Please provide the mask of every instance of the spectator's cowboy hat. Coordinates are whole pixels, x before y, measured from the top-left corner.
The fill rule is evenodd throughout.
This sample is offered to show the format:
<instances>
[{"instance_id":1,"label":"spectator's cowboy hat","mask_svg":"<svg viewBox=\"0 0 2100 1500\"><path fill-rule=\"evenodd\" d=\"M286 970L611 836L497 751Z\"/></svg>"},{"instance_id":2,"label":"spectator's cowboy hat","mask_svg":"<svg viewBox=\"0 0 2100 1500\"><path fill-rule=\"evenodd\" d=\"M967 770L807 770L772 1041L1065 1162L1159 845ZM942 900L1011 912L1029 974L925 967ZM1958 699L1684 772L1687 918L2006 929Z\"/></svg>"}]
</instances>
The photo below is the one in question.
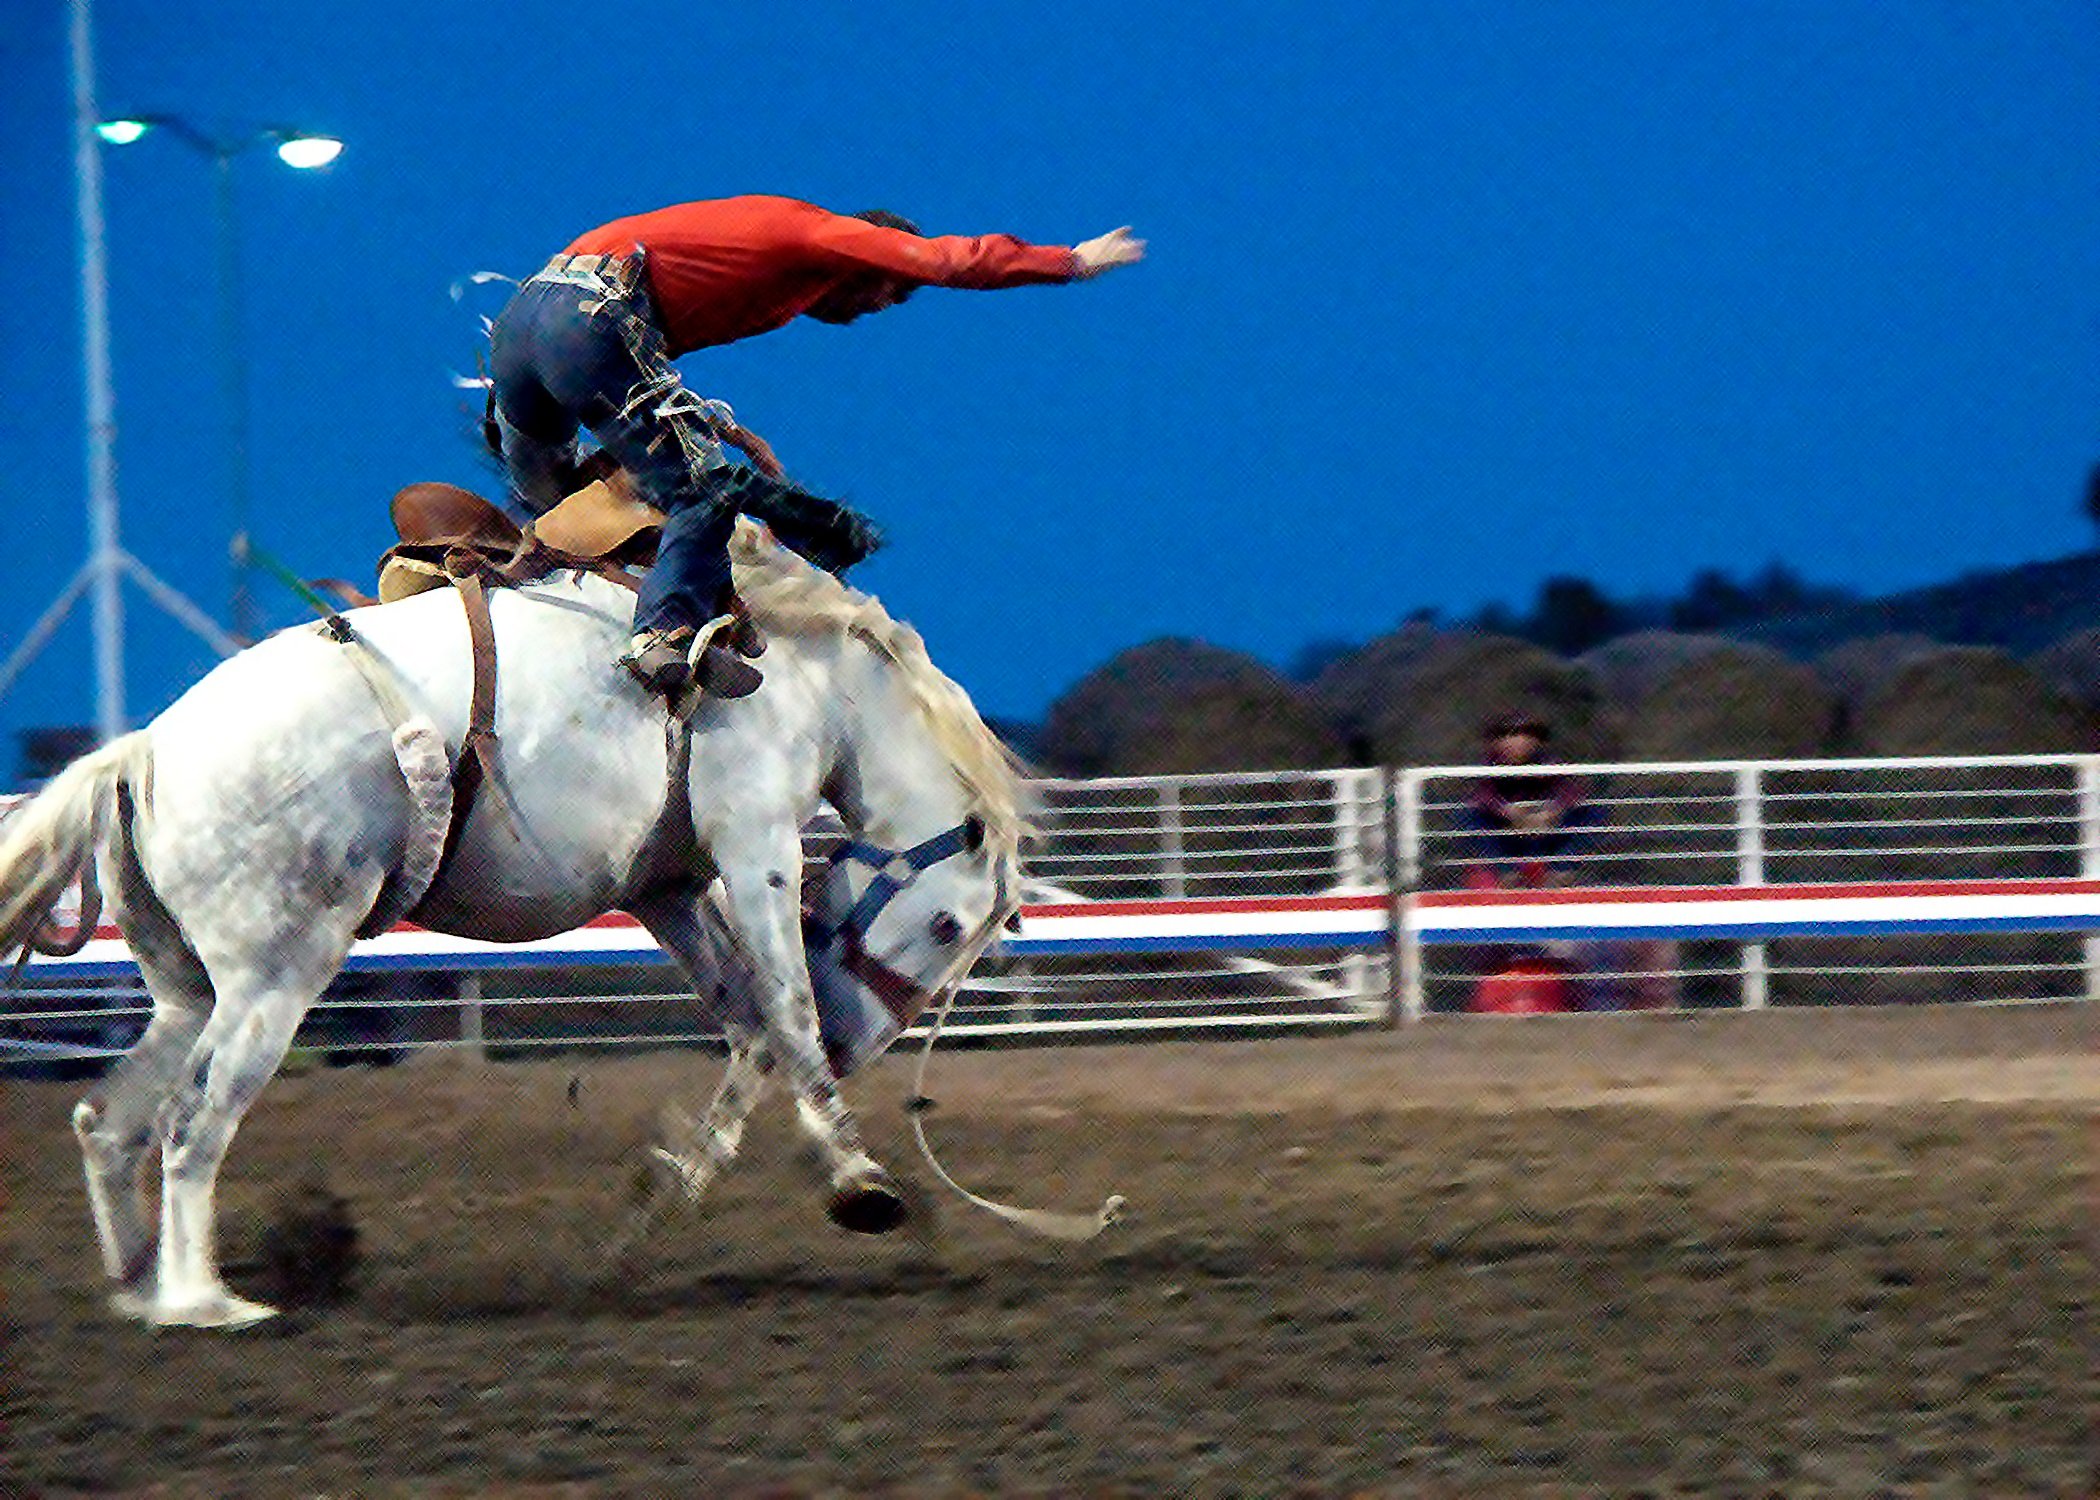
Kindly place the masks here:
<instances>
[{"instance_id":1,"label":"spectator's cowboy hat","mask_svg":"<svg viewBox=\"0 0 2100 1500\"><path fill-rule=\"evenodd\" d=\"M1509 735L1524 734L1544 742L1551 739L1551 730L1546 721L1536 715L1513 711L1499 714L1485 722L1482 731L1483 738L1491 740Z\"/></svg>"}]
</instances>

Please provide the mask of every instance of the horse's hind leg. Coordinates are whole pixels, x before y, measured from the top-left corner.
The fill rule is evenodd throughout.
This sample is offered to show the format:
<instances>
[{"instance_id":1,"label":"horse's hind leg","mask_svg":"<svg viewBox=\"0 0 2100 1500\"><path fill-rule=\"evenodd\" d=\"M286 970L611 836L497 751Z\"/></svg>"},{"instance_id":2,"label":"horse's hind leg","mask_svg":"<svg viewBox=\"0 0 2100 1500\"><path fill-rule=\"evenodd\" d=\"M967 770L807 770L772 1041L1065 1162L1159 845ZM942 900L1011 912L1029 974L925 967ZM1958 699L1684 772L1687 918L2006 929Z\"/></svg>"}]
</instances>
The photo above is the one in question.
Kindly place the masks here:
<instances>
[{"instance_id":1,"label":"horse's hind leg","mask_svg":"<svg viewBox=\"0 0 2100 1500\"><path fill-rule=\"evenodd\" d=\"M114 858L106 880L114 915L125 931L154 1005L151 1021L138 1042L73 1112L73 1126L81 1148L89 1203L106 1274L134 1292L151 1272L156 1240L140 1195L140 1168L154 1144L157 1120L210 1013L213 993L205 970L125 849Z\"/></svg>"},{"instance_id":2,"label":"horse's hind leg","mask_svg":"<svg viewBox=\"0 0 2100 1500\"><path fill-rule=\"evenodd\" d=\"M173 1082L205 1025L210 994L169 999L155 985L155 1012L145 1034L102 1085L75 1107L72 1124L81 1147L88 1199L106 1274L128 1289L136 1289L151 1270L155 1242L140 1197L140 1169L153 1142L157 1118L173 1087Z\"/></svg>"},{"instance_id":3,"label":"horse's hind leg","mask_svg":"<svg viewBox=\"0 0 2100 1500\"><path fill-rule=\"evenodd\" d=\"M271 1316L276 1310L231 1294L219 1276L214 1245L214 1197L217 1173L243 1116L280 1065L308 1008L340 967L349 944L349 933L311 929L279 936L252 962L208 962L218 998L215 1010L189 1055L187 1075L160 1119L163 1172L158 1276L150 1297L129 1308L155 1323L233 1327ZM335 925L324 915L316 929Z\"/></svg>"}]
</instances>

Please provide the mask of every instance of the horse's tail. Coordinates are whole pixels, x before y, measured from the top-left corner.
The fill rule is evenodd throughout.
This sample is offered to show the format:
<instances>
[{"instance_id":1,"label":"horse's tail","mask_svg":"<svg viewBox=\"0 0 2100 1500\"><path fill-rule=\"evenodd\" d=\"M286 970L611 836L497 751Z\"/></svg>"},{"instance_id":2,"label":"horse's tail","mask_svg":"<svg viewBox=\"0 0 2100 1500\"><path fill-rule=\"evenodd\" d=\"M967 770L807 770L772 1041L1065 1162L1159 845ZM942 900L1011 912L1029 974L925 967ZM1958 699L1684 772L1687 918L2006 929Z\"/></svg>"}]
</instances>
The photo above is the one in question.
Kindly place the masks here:
<instances>
[{"instance_id":1,"label":"horse's tail","mask_svg":"<svg viewBox=\"0 0 2100 1500\"><path fill-rule=\"evenodd\" d=\"M70 764L34 799L0 823L0 956L28 942L67 888L88 869L97 852L115 831L122 792L142 787L151 765L151 743L143 731L125 735Z\"/></svg>"}]
</instances>

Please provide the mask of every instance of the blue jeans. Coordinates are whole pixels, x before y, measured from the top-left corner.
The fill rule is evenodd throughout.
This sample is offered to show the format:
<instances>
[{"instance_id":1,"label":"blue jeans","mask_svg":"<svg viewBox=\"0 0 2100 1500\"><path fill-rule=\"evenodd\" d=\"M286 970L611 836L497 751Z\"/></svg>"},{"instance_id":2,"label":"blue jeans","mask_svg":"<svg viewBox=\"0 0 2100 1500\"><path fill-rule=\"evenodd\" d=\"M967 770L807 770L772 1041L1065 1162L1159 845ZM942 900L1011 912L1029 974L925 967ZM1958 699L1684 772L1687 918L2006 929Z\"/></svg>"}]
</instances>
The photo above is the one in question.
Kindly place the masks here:
<instances>
[{"instance_id":1,"label":"blue jeans","mask_svg":"<svg viewBox=\"0 0 2100 1500\"><path fill-rule=\"evenodd\" d=\"M539 516L563 498L580 428L587 428L631 477L641 498L667 515L657 556L640 589L634 623L637 631L699 625L722 610L731 584L727 548L737 512L726 494L742 471L728 461L715 437L711 418L672 368L638 259L609 262L604 270L566 270L560 260L521 286L492 326L490 358L493 395L513 504L528 516Z\"/></svg>"}]
</instances>

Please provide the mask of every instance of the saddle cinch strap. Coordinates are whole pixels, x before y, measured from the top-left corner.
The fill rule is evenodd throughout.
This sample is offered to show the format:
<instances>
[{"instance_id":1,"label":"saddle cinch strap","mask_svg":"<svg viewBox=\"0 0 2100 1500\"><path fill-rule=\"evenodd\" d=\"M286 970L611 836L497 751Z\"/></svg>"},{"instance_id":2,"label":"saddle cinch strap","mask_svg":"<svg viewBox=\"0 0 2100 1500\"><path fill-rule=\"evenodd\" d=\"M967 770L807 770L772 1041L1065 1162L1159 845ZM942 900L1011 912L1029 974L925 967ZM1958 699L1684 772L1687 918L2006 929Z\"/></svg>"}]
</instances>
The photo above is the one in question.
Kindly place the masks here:
<instances>
[{"instance_id":1,"label":"saddle cinch strap","mask_svg":"<svg viewBox=\"0 0 2100 1500\"><path fill-rule=\"evenodd\" d=\"M495 770L496 647L486 585L479 572L467 571L451 578L462 600L470 640L472 683L468 725L456 760L449 755L444 737L433 722L411 710L388 666L339 615L322 622L322 628L343 646L393 727L392 741L397 764L407 786L413 811L401 865L390 873L356 934L361 938L375 937L413 915L453 859L464 829Z\"/></svg>"}]
</instances>

